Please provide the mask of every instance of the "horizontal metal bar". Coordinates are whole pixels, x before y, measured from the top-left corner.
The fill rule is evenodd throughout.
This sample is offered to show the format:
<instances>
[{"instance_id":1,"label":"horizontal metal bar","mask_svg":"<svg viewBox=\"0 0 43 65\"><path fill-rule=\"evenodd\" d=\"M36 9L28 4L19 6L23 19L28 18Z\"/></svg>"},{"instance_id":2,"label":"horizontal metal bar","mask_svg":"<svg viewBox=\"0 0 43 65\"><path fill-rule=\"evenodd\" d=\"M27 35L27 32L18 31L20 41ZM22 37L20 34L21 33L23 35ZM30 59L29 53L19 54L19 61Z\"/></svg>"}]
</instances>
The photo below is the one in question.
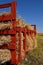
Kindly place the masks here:
<instances>
[{"instance_id":1,"label":"horizontal metal bar","mask_svg":"<svg viewBox=\"0 0 43 65\"><path fill-rule=\"evenodd\" d=\"M2 4L1 3L0 8L4 8L12 6L11 5L11 3L7 3L9 4Z\"/></svg>"}]
</instances>

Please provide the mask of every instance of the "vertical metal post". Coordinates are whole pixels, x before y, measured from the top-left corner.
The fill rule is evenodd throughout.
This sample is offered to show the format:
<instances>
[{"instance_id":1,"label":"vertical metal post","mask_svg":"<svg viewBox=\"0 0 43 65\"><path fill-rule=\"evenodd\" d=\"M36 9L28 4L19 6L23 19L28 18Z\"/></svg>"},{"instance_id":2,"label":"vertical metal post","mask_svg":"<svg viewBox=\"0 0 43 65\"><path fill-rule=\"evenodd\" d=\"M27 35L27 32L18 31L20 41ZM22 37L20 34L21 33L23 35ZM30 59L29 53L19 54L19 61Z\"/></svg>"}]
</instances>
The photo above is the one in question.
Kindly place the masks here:
<instances>
[{"instance_id":1,"label":"vertical metal post","mask_svg":"<svg viewBox=\"0 0 43 65\"><path fill-rule=\"evenodd\" d=\"M16 2L12 2L11 7L11 15L13 27L16 25Z\"/></svg>"},{"instance_id":2,"label":"vertical metal post","mask_svg":"<svg viewBox=\"0 0 43 65\"><path fill-rule=\"evenodd\" d=\"M19 31L19 63L21 60L21 31Z\"/></svg>"}]
</instances>

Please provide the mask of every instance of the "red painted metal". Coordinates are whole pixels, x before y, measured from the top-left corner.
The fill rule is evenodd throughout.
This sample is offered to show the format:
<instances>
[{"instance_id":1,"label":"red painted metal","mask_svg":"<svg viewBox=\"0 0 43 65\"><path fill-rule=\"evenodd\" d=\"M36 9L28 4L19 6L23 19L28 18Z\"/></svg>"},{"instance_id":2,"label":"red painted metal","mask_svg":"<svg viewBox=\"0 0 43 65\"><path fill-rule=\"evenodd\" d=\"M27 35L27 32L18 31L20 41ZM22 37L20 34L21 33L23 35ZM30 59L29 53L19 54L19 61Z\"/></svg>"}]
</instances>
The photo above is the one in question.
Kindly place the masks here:
<instances>
[{"instance_id":1,"label":"red painted metal","mask_svg":"<svg viewBox=\"0 0 43 65\"><path fill-rule=\"evenodd\" d=\"M11 5L11 3L7 3L9 4L4 4L2 5L1 3L0 8L4 8L12 6Z\"/></svg>"},{"instance_id":2,"label":"red painted metal","mask_svg":"<svg viewBox=\"0 0 43 65\"><path fill-rule=\"evenodd\" d=\"M11 8L11 13L9 15L5 15L5 14L1 16L0 17L0 21L9 20L15 20L16 18L16 2L11 2L13 3L4 4L2 5L1 3L0 8L12 7Z\"/></svg>"},{"instance_id":3,"label":"red painted metal","mask_svg":"<svg viewBox=\"0 0 43 65\"><path fill-rule=\"evenodd\" d=\"M11 56L12 56L11 60L11 64L17 64L22 60L21 51L21 33L25 34L24 35L24 46L25 56L26 54L26 35L27 33L30 34L34 33L36 36L36 25L34 25L34 30L31 30L24 28L14 26L16 25L16 2L13 2L11 3L0 5L0 9L1 8L11 7L11 13L7 15L4 15L0 16L0 22L3 22L7 20L7 21L10 20L13 27L13 29L9 30L5 29L7 30L0 30L0 35L11 35L11 40L12 40L10 44L8 45L6 45L0 46L0 50L1 48L4 49L9 49L11 52ZM16 57L16 35L17 31L19 34L19 55L17 59ZM32 24L32 26L33 26L33 25Z\"/></svg>"}]
</instances>

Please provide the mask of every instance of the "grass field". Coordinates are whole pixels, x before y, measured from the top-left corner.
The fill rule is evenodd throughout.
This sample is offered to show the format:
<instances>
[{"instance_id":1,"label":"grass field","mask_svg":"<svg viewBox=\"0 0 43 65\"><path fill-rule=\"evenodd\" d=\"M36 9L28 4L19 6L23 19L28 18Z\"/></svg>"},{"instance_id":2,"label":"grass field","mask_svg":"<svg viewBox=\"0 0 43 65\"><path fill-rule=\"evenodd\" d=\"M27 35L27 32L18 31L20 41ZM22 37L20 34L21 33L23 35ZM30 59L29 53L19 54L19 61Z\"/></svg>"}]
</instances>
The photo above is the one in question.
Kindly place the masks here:
<instances>
[{"instance_id":1,"label":"grass field","mask_svg":"<svg viewBox=\"0 0 43 65\"><path fill-rule=\"evenodd\" d=\"M27 55L25 59L24 57L24 60L20 63L18 64L21 65L43 65L43 34L38 34L37 43L38 47L29 53Z\"/></svg>"}]
</instances>

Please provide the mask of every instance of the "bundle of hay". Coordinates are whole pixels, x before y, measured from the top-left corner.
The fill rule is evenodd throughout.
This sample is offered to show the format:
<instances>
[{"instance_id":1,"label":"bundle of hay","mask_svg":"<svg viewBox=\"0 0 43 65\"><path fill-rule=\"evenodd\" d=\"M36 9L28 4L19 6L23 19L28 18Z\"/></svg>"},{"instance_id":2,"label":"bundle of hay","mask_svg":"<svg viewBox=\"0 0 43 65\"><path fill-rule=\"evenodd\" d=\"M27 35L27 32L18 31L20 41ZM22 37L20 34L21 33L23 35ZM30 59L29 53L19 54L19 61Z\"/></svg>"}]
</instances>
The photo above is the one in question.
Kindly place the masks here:
<instances>
[{"instance_id":1,"label":"bundle of hay","mask_svg":"<svg viewBox=\"0 0 43 65\"><path fill-rule=\"evenodd\" d=\"M24 28L24 27L28 29L33 30L33 29L30 24L24 23L21 18L17 18L16 21L16 26L18 27L19 26ZM14 28L13 27L10 21L6 22L8 23L0 23L0 30L10 29Z\"/></svg>"},{"instance_id":2,"label":"bundle of hay","mask_svg":"<svg viewBox=\"0 0 43 65\"><path fill-rule=\"evenodd\" d=\"M31 26L31 25L24 22L23 21L21 18L17 18L16 21L16 26L19 26L24 28L24 27L30 30L34 30ZM28 37L27 42L29 38L31 43L32 44L34 45L34 43L37 44L36 38L33 34L31 35L26 35L26 37L27 39ZM23 36L22 33L21 36ZM29 44L29 43L28 42L28 44ZM37 45L36 44L36 46L37 46Z\"/></svg>"},{"instance_id":3,"label":"bundle of hay","mask_svg":"<svg viewBox=\"0 0 43 65\"><path fill-rule=\"evenodd\" d=\"M16 21L16 26L24 27L28 29L33 30L33 29L30 24L25 23L21 18L17 18Z\"/></svg>"},{"instance_id":4,"label":"bundle of hay","mask_svg":"<svg viewBox=\"0 0 43 65\"><path fill-rule=\"evenodd\" d=\"M0 30L11 29L12 29L12 25L10 21L9 21L6 23L1 22L0 25ZM0 13L0 17L1 16L9 15L11 13L9 12L2 12L4 13Z\"/></svg>"},{"instance_id":5,"label":"bundle of hay","mask_svg":"<svg viewBox=\"0 0 43 65\"><path fill-rule=\"evenodd\" d=\"M33 49L34 48L34 44L33 40L29 34L29 37L26 33L26 41L27 51L29 51Z\"/></svg>"},{"instance_id":6,"label":"bundle of hay","mask_svg":"<svg viewBox=\"0 0 43 65\"><path fill-rule=\"evenodd\" d=\"M5 49L0 49L0 63L3 63L11 60L11 52L9 50Z\"/></svg>"},{"instance_id":7,"label":"bundle of hay","mask_svg":"<svg viewBox=\"0 0 43 65\"><path fill-rule=\"evenodd\" d=\"M22 32L21 34L21 55L23 60L25 56L24 44L24 36Z\"/></svg>"},{"instance_id":8,"label":"bundle of hay","mask_svg":"<svg viewBox=\"0 0 43 65\"><path fill-rule=\"evenodd\" d=\"M32 34L33 35L28 34L30 35L26 34L26 51L30 51L37 47L37 41L36 36ZM19 26L23 28L26 28L30 30L34 30L31 26L31 25L23 22L21 18L17 18L16 21L16 26L19 27ZM21 34L21 52L22 60L25 56L24 45L23 39L24 41L24 36L22 32ZM19 38L18 34L19 36L18 32L16 37L18 38L16 39L19 40ZM16 42L20 43L18 41Z\"/></svg>"},{"instance_id":9,"label":"bundle of hay","mask_svg":"<svg viewBox=\"0 0 43 65\"><path fill-rule=\"evenodd\" d=\"M9 44L10 44L11 40L11 36L10 35L6 36L2 35L4 36L0 36L0 45Z\"/></svg>"},{"instance_id":10,"label":"bundle of hay","mask_svg":"<svg viewBox=\"0 0 43 65\"><path fill-rule=\"evenodd\" d=\"M12 29L12 25L9 21L8 23L0 23L0 30L11 29Z\"/></svg>"},{"instance_id":11,"label":"bundle of hay","mask_svg":"<svg viewBox=\"0 0 43 65\"><path fill-rule=\"evenodd\" d=\"M16 33L16 59L18 59L19 53L19 33Z\"/></svg>"},{"instance_id":12,"label":"bundle of hay","mask_svg":"<svg viewBox=\"0 0 43 65\"><path fill-rule=\"evenodd\" d=\"M19 51L19 47L20 43L19 40L20 36L19 38L19 33L17 33L16 36L16 58L18 58L20 52ZM22 60L25 56L24 50L24 46L23 39L24 41L23 33L21 33L21 54Z\"/></svg>"},{"instance_id":13,"label":"bundle of hay","mask_svg":"<svg viewBox=\"0 0 43 65\"><path fill-rule=\"evenodd\" d=\"M38 34L34 35L34 32L31 36L32 39L34 44L34 48L38 47L37 46L37 35Z\"/></svg>"}]
</instances>

